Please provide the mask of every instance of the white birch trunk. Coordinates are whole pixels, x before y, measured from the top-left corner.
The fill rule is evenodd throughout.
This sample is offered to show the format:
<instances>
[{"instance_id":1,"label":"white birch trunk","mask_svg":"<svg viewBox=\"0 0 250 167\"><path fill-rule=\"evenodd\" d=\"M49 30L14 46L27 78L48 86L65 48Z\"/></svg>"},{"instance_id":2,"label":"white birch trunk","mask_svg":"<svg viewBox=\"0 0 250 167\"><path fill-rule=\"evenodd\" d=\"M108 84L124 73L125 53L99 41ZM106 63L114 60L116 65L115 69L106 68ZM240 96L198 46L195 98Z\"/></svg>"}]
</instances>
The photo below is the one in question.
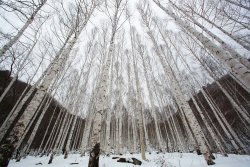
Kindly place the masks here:
<instances>
[{"instance_id":1,"label":"white birch trunk","mask_svg":"<svg viewBox=\"0 0 250 167\"><path fill-rule=\"evenodd\" d=\"M106 129L106 153L109 158L110 155L110 139L111 137L110 132L110 128L111 112L112 105L111 101L112 99L112 95L113 79L113 60L110 61L112 61L111 66L111 74L110 85L109 90L108 105L107 114Z\"/></svg>"},{"instance_id":2,"label":"white birch trunk","mask_svg":"<svg viewBox=\"0 0 250 167\"><path fill-rule=\"evenodd\" d=\"M239 106L237 103L231 96L222 86L218 81L215 75L211 73L213 72L211 71L210 71L206 65L202 62L200 60L196 55L191 48L188 48L194 56L200 63L203 67L207 71L211 78L213 78L215 82L226 96L232 105L233 106L235 107L237 113L238 111L246 121L250 124L250 120L248 112L246 111L244 107ZM188 66L186 61L185 60L181 55L180 53L180 56L185 63L187 67ZM172 43L171 39L169 37L170 42ZM176 47L174 46L176 50L177 51L178 51ZM191 72L190 68L189 71Z\"/></svg>"},{"instance_id":3,"label":"white birch trunk","mask_svg":"<svg viewBox=\"0 0 250 167\"><path fill-rule=\"evenodd\" d=\"M133 126L132 124L133 128L133 153L137 153L137 143L136 138L137 140L137 133L136 122L135 118L136 120L135 115L135 109L134 105L132 105L133 117L132 119L133 123L132 121Z\"/></svg>"},{"instance_id":4,"label":"white birch trunk","mask_svg":"<svg viewBox=\"0 0 250 167\"><path fill-rule=\"evenodd\" d=\"M198 150L199 148L199 146L197 146L193 135L192 134L191 129L189 128L187 120L185 119L186 113L182 106L183 104L188 105L185 99L179 99L178 94L177 96L177 91L180 91L181 95L180 93L179 96L183 96L180 89L177 87L179 86L170 69L169 66L167 66L165 65L163 57L162 57L156 41L155 40L154 36L149 32L148 34L150 37L156 49L157 54L160 59L160 61L164 69L165 74L167 75L169 80L170 80L170 87L172 90L177 103L180 109L180 115L182 118L184 125L184 126L186 130L188 135L191 142L191 150L193 146L194 147Z\"/></svg>"},{"instance_id":5,"label":"white birch trunk","mask_svg":"<svg viewBox=\"0 0 250 167\"><path fill-rule=\"evenodd\" d=\"M115 127L116 131L114 132L116 132L116 136L115 140L116 146L115 154L119 154L119 113L118 114L116 113L116 115L118 115L116 118L116 122ZM117 112L119 111L115 111Z\"/></svg>"},{"instance_id":6,"label":"white birch trunk","mask_svg":"<svg viewBox=\"0 0 250 167\"><path fill-rule=\"evenodd\" d=\"M216 111L219 113L222 113L216 109L217 107L214 108L213 104L209 101L212 100L212 99L209 100L209 96L207 96L207 94L203 89L200 84L191 71L191 70L182 56L180 54L180 56L185 63L186 66L192 75L195 80L198 84L202 93L209 104L214 113L216 117L220 123L223 129L224 130L231 141L234 147L235 147L240 153L243 148L246 153L248 152L244 145L240 140L236 134L232 129L231 127L227 122L225 118L222 114L220 115L223 120L227 126L229 130L234 137L240 145L241 146L241 150L237 145L233 140L233 139L224 126L222 122L221 122L219 117L217 116ZM236 108L239 112L244 113L238 105L235 105L236 103L234 103L232 98L230 96L222 87L219 83L219 82L215 80L218 85L226 95L228 95L229 100L232 104L234 107L234 104ZM247 116L246 120L248 118ZM193 54L195 55L194 52ZM177 48L176 49L177 51Z\"/></svg>"},{"instance_id":7,"label":"white birch trunk","mask_svg":"<svg viewBox=\"0 0 250 167\"><path fill-rule=\"evenodd\" d=\"M134 51L132 51L133 57L133 62L134 70L136 81L137 95L137 99L139 114L139 122L140 136L141 152L143 161L144 160L146 160L145 151L144 139L143 126L142 114L141 99L141 95L139 90L140 88L139 89L140 82L139 84L138 74L137 67L135 63L134 56L135 58ZM132 46L133 48L133 43Z\"/></svg>"},{"instance_id":8,"label":"white birch trunk","mask_svg":"<svg viewBox=\"0 0 250 167\"><path fill-rule=\"evenodd\" d=\"M29 149L30 145L31 145L36 134L39 126L43 118L43 117L47 110L54 97L56 93L58 88L59 88L58 82L61 83L61 82L64 78L67 71L67 69L63 74L60 81L59 82L59 77L55 80L52 86L50 91L45 97L37 110L36 115L34 115L27 128L26 128L24 133L23 133L21 138L18 143L17 148L19 148L21 144L29 130L31 126L35 120L40 110L43 105L44 101L45 103L46 98L48 98L47 102L43 109L43 110L40 115L38 120L37 121L35 126L32 131L31 135L30 135L26 145L25 146L21 152L19 158L18 157L17 161L20 161L20 158L24 157L22 156L26 157L26 154ZM53 90L56 85L56 89L54 90L54 94L53 96L49 98L49 95Z\"/></svg>"},{"instance_id":9,"label":"white birch trunk","mask_svg":"<svg viewBox=\"0 0 250 167\"><path fill-rule=\"evenodd\" d=\"M114 19L112 21L112 31L111 36L109 49L108 54L108 56L102 78L101 86L99 91L98 98L97 107L96 105L97 110L94 121L93 125L93 129L91 143L91 150L90 155L89 162L88 166L91 167L97 166L99 165L100 145L101 122L102 122L103 106L107 87L107 83L109 72L111 61L111 57L113 54L115 48L114 43L115 33L116 35L117 30L117 26L119 18L118 14L121 1L117 1L115 2L116 6L114 7L116 7L114 15Z\"/></svg>"},{"instance_id":10,"label":"white birch trunk","mask_svg":"<svg viewBox=\"0 0 250 167\"><path fill-rule=\"evenodd\" d=\"M170 0L169 1L170 3L179 10L183 13L189 18L198 26L203 30L209 35L221 44L225 49L229 51L231 55L235 58L247 68L250 69L250 62L245 58L234 50L234 49L221 39L197 21L191 16L181 8L177 6ZM246 49L250 51L250 47L244 44L236 38L234 37L223 29L212 22L204 17L203 18L200 14L199 16L204 19L211 24L233 39L241 45ZM191 11L194 12L197 14L199 14L193 10Z\"/></svg>"},{"instance_id":11,"label":"white birch trunk","mask_svg":"<svg viewBox=\"0 0 250 167\"><path fill-rule=\"evenodd\" d=\"M176 134L179 141L179 144L182 146L180 146L183 151L187 152L187 149L185 148L185 144L184 144L182 139L180 137L179 131L176 129L178 129L176 123L176 121L174 121L174 118L171 111L172 111L169 107L170 115L173 120L174 130L176 131L175 135ZM156 95L156 87L154 84L155 93ZM150 62L149 65L151 69L152 72L152 68ZM154 81L156 81L154 76L153 75ZM157 89L159 93L161 92ZM178 143L176 142L175 142L176 144ZM156 116L156 111L155 114ZM156 117L157 119L157 116Z\"/></svg>"},{"instance_id":12,"label":"white birch trunk","mask_svg":"<svg viewBox=\"0 0 250 167\"><path fill-rule=\"evenodd\" d=\"M17 161L20 161L20 158L25 157L26 157L26 153L27 153L32 143L37 131L39 126L40 126L41 121L43 118L43 117L47 110L50 104L53 99L53 97L49 99L48 99L47 103L44 108L42 112L39 117L38 121L37 121L35 126L27 142L27 143L22 150ZM20 139L18 146L17 145L17 149L19 147L21 143L20 142L21 141ZM26 129L27 133L29 129ZM37 113L39 111L38 109ZM36 119L34 118L33 118L34 120ZM25 137L24 134L23 136Z\"/></svg>"},{"instance_id":13,"label":"white birch trunk","mask_svg":"<svg viewBox=\"0 0 250 167\"><path fill-rule=\"evenodd\" d=\"M144 139L143 126L142 110L141 103L141 97L139 85L140 85L138 74L137 67L137 63L135 62L135 58L134 41L134 30L132 30L131 24L129 19L130 27L130 36L132 48L133 65L134 69L136 83L137 97L137 102L139 113L139 123L140 137L141 151L141 155L143 160L146 160L145 151Z\"/></svg>"},{"instance_id":14,"label":"white birch trunk","mask_svg":"<svg viewBox=\"0 0 250 167\"><path fill-rule=\"evenodd\" d=\"M121 54L121 58L120 73L120 78L118 78L118 76L117 75L117 79L119 83L116 85L119 85L119 110L118 108L119 112L118 110L119 114L119 143L118 150L118 154L122 155L122 147L123 149L122 144L122 116L123 112L122 108L123 102L121 95L122 97L122 92L121 81L120 79L122 79L122 71L123 73L122 65L123 61L122 63L123 58L122 60L122 56Z\"/></svg>"},{"instance_id":15,"label":"white birch trunk","mask_svg":"<svg viewBox=\"0 0 250 167\"><path fill-rule=\"evenodd\" d=\"M205 17L194 10L191 11L193 12L200 17L209 23L214 26L225 34L239 44L246 49L250 51L250 47L246 45L241 41L230 33L225 30L221 27ZM238 59L239 61L247 67L249 68L250 67L249 63L246 58L242 57L243 59ZM238 54L235 50L231 51L230 50L232 49L229 45L227 50L231 52L231 55L236 57L237 58L237 56L234 55L236 54L240 56L242 56ZM187 15L190 17L192 16ZM220 44L222 44L221 41ZM242 58L240 57L238 57L238 58Z\"/></svg>"},{"instance_id":16,"label":"white birch trunk","mask_svg":"<svg viewBox=\"0 0 250 167\"><path fill-rule=\"evenodd\" d=\"M201 33L200 33L192 27L178 17L172 12L166 8L162 6L160 2L157 0L153 0L157 5L171 17L176 21L176 23L185 29L198 39L202 44L220 60L229 67L236 76L248 87L250 87L250 72L245 66L240 63L235 59L228 53L223 50L216 45L209 39L206 37Z\"/></svg>"},{"instance_id":17,"label":"white birch trunk","mask_svg":"<svg viewBox=\"0 0 250 167\"><path fill-rule=\"evenodd\" d=\"M43 83L38 90L27 107L17 123L14 127L8 138L6 139L6 143L10 143L13 147L13 149L15 149L17 145L17 141L15 141L11 138L17 138L18 140L25 129L33 115L34 111L36 110L48 89L52 81L58 72L62 65L67 59L71 51L79 36L81 32L85 27L90 16L89 16L85 22L82 26L79 31L76 32L74 37L69 44L67 48L63 53L61 57L59 58L58 59L56 63L52 68L50 72L45 78ZM3 145L0 150L0 155L2 154L1 152L6 149L9 150L6 146L7 145Z\"/></svg>"}]
</instances>

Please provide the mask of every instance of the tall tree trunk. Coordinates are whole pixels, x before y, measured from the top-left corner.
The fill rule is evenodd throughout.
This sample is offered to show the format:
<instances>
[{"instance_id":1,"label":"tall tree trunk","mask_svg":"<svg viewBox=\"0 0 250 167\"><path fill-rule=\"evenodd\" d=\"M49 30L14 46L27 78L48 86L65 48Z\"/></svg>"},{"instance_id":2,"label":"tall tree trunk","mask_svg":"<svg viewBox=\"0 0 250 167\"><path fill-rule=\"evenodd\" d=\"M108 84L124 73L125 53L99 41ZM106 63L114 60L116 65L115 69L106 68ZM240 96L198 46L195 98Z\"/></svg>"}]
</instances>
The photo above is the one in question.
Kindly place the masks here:
<instances>
[{"instance_id":1,"label":"tall tree trunk","mask_svg":"<svg viewBox=\"0 0 250 167\"><path fill-rule=\"evenodd\" d=\"M139 122L140 136L141 152L143 161L144 160L146 160L145 151L144 139L143 126L142 110L141 103L141 95L139 89L140 89L139 86L140 85L139 80L137 68L137 66L135 62L135 58L134 57L135 57L134 53L131 54L133 54L133 62L135 77L136 81L137 95L137 99L139 114ZM135 51L131 51L133 52ZM133 44L132 45L133 47Z\"/></svg>"},{"instance_id":2,"label":"tall tree trunk","mask_svg":"<svg viewBox=\"0 0 250 167\"><path fill-rule=\"evenodd\" d=\"M170 3L184 14L190 19L198 26L203 30L209 35L221 44L225 49L229 51L231 55L235 58L247 68L250 69L250 63L247 59L243 57L238 53L230 46L225 42L213 33L210 31L205 27L197 21L191 16L181 8L176 5L170 0L169 1ZM203 17L201 17L213 25L220 30L233 39L240 44L246 49L250 51L250 47L249 47L246 45L245 45L240 41L235 38L227 32L220 27L216 25L207 19L206 19Z\"/></svg>"},{"instance_id":3,"label":"tall tree trunk","mask_svg":"<svg viewBox=\"0 0 250 167\"><path fill-rule=\"evenodd\" d=\"M42 153L41 147L42 149L42 147L46 136L50 126L53 118L56 110L58 106L58 104L57 104L54 109L53 112L53 113L50 119L49 124L48 124L46 129L42 140L39 147L37 152L35 156L40 155L38 154ZM60 117L61 113L61 111L58 116L58 119ZM52 131L53 133L54 128ZM57 123L57 120L56 121Z\"/></svg>"},{"instance_id":4,"label":"tall tree trunk","mask_svg":"<svg viewBox=\"0 0 250 167\"><path fill-rule=\"evenodd\" d=\"M137 97L137 102L139 114L139 123L140 137L141 151L142 159L145 160L146 160L145 151L144 139L143 126L143 119L142 115L141 98L140 89L139 85L140 85L138 74L137 66L137 62L135 62L135 54L134 45L135 41L134 37L135 37L134 31L135 31L131 26L130 20L129 19L130 27L130 33L132 49L133 64L135 76L136 83Z\"/></svg>"},{"instance_id":5,"label":"tall tree trunk","mask_svg":"<svg viewBox=\"0 0 250 167\"><path fill-rule=\"evenodd\" d=\"M227 65L238 78L248 87L250 87L250 72L245 66L240 63L229 54L222 49L216 45L209 39L206 37L201 33L200 33L192 27L178 17L172 12L166 8L157 0L153 0L155 3L156 4L171 17L176 21L176 23L185 29L198 39L202 44L220 60Z\"/></svg>"},{"instance_id":6,"label":"tall tree trunk","mask_svg":"<svg viewBox=\"0 0 250 167\"><path fill-rule=\"evenodd\" d=\"M101 85L98 96L98 101L96 106L97 110L94 121L93 126L92 136L91 143L91 149L90 154L88 167L97 167L99 166L100 146L101 126L103 111L103 106L107 87L107 83L111 61L111 57L113 54L115 48L114 41L115 35L117 31L117 29L119 18L118 14L119 10L122 0L117 0L115 3L115 8L114 17L109 19L113 20L112 21L112 29L110 43L108 54L108 57L106 63L105 69L103 73Z\"/></svg>"},{"instance_id":7,"label":"tall tree trunk","mask_svg":"<svg viewBox=\"0 0 250 167\"><path fill-rule=\"evenodd\" d=\"M112 95L113 79L113 61L114 61L112 58L111 62L112 60L111 67L111 75L109 91L108 102L107 116L106 125L106 153L109 158L110 154L110 141L111 137L110 132L110 124L111 116L112 102L111 104L112 100Z\"/></svg>"}]
</instances>

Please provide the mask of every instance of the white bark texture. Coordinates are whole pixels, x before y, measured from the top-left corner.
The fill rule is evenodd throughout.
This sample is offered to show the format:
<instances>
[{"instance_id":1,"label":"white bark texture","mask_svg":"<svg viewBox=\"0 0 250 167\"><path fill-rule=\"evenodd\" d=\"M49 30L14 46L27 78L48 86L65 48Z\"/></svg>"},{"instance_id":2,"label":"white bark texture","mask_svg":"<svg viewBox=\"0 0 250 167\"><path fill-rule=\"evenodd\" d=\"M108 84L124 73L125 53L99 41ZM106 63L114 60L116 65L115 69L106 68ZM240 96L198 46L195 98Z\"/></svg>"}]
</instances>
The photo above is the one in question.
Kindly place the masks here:
<instances>
[{"instance_id":1,"label":"white bark texture","mask_svg":"<svg viewBox=\"0 0 250 167\"><path fill-rule=\"evenodd\" d=\"M110 128L111 112L112 105L111 101L112 99L112 95L113 79L113 59L110 61L112 61L111 66L111 75L109 91L108 104L107 114L106 127L106 153L109 157L110 153L110 139L111 137L110 132Z\"/></svg>"},{"instance_id":2,"label":"white bark texture","mask_svg":"<svg viewBox=\"0 0 250 167\"><path fill-rule=\"evenodd\" d=\"M233 106L235 107L237 113L238 111L240 115L241 114L244 119L250 124L250 120L248 112L247 112L243 106L238 105L238 104L231 96L223 87L219 82L215 74L213 74L212 70L209 70L207 66L201 61L189 46L187 46L189 50L190 50L192 54L199 62L202 66L207 72L211 78L213 78L215 82L223 92L226 96L232 105ZM187 63L181 54L179 52L179 54L183 61L186 65L188 67ZM172 44L172 42L171 39L168 36L168 38ZM176 51L178 52L178 49L173 45L174 46ZM189 68L190 73L191 73L191 69Z\"/></svg>"},{"instance_id":3,"label":"white bark texture","mask_svg":"<svg viewBox=\"0 0 250 167\"><path fill-rule=\"evenodd\" d=\"M153 35L149 32L148 34L150 37L153 43L155 48L156 48L156 52L159 58L161 63L164 68L164 71L170 81L169 83L171 84L170 86L173 91L174 96L176 100L176 102L180 108L180 115L184 124L184 126L187 132L189 138L191 142L191 148L194 147L196 148L194 149L199 149L199 146L197 146L193 135L192 134L191 130L188 125L189 124L185 118L185 116L187 116L185 111L182 106L183 104L183 103L187 105L186 102L178 100L179 97L178 96L176 92L177 90L176 86L177 87L179 86L175 78L172 73L171 69L170 68L169 69L170 65L166 66L164 62L164 60L161 54L156 41ZM179 91L182 89L178 90ZM181 95L183 96L182 93ZM183 98L182 100L184 100ZM184 148L184 145L183 146Z\"/></svg>"},{"instance_id":4,"label":"white bark texture","mask_svg":"<svg viewBox=\"0 0 250 167\"><path fill-rule=\"evenodd\" d=\"M48 139L47 140L47 141L44 146L43 151L42 149L40 157L41 155L41 157L45 154L46 148L48 151L49 146L52 142L54 134L55 134L57 133L56 128L59 124L60 125L63 118L63 112L61 109L60 112L58 116L51 132L51 134L50 134ZM40 148L42 145L41 143L41 145Z\"/></svg>"},{"instance_id":5,"label":"white bark texture","mask_svg":"<svg viewBox=\"0 0 250 167\"><path fill-rule=\"evenodd\" d=\"M140 85L139 80L137 68L137 66L135 62L135 58L134 51L132 51L133 57L133 63L135 76L136 82L137 95L137 99L139 114L139 122L140 138L141 149L142 159L145 160L146 160L145 151L144 139L143 126L142 108L141 105L141 95L139 89L140 89L139 86ZM132 46L133 48L133 43Z\"/></svg>"},{"instance_id":6,"label":"white bark texture","mask_svg":"<svg viewBox=\"0 0 250 167\"><path fill-rule=\"evenodd\" d=\"M199 82L195 77L192 72L184 58L179 54L186 66L189 71L192 75L192 76L196 82L199 86L201 91L208 103L215 115L223 129L229 138L233 145L237 150L237 151L241 153L241 149L245 149L244 150L246 153L247 151L244 145L240 140L231 127L232 126L228 124L224 116L222 114L221 117L228 126L227 126L231 134L228 132L223 123L221 122L220 117L218 117L217 113L220 113L220 111L215 111L219 109L215 109L218 108L212 104L210 99L206 92L204 91ZM219 83L216 79L215 81L224 93L229 99L229 100L234 107L242 114L244 115L245 113L241 109L233 100L231 97L224 89ZM241 148L238 147L236 143L233 139L231 135L232 134L234 136L238 143L240 144ZM245 115L246 116L248 117L244 118L247 120L249 116ZM198 59L194 53L192 52L194 56ZM177 52L177 48L175 48L176 50ZM169 40L171 41L170 37ZM211 73L210 75L212 75Z\"/></svg>"},{"instance_id":7,"label":"white bark texture","mask_svg":"<svg viewBox=\"0 0 250 167\"><path fill-rule=\"evenodd\" d=\"M58 106L58 104L57 104L54 109L53 112L52 116L51 117L48 125L45 132L42 140L37 152L35 156L36 156L42 152L41 149L42 147L46 136L50 126L56 110ZM54 133L54 126L52 130L51 132L52 132L50 136L51 138L53 131ZM60 113L61 109L59 112L58 118L59 118L60 118L61 112ZM57 119L55 123L56 126L58 120L59 119ZM44 149L46 146L45 144Z\"/></svg>"},{"instance_id":8,"label":"white bark texture","mask_svg":"<svg viewBox=\"0 0 250 167\"><path fill-rule=\"evenodd\" d=\"M123 118L122 120L123 108L122 92L122 88L121 84L122 80L122 74L123 70L122 68L123 62L122 55L120 55L121 57L120 73L120 78L117 78L119 83L118 82L119 88L119 144L118 153L121 154L122 154L122 148L124 147L122 147L124 143L122 143L122 124L123 120L122 122Z\"/></svg>"},{"instance_id":9,"label":"white bark texture","mask_svg":"<svg viewBox=\"0 0 250 167\"><path fill-rule=\"evenodd\" d=\"M190 19L191 19L193 23L194 23L207 33L209 35L221 44L225 49L229 51L231 55L235 58L247 68L250 69L250 62L245 58L234 50L234 49L221 39L197 21L191 16L181 8L176 5L170 0L169 1L170 3L179 10L183 13ZM246 49L250 51L250 47L249 47L240 41L238 40L226 31L209 20L204 17L203 18L200 14L199 16L201 17L217 28L230 37L240 44ZM194 10L193 12L195 12Z\"/></svg>"},{"instance_id":10,"label":"white bark texture","mask_svg":"<svg viewBox=\"0 0 250 167\"><path fill-rule=\"evenodd\" d=\"M139 86L140 84L138 75L137 62L135 62L135 52L134 47L135 43L134 39L135 35L134 33L135 33L131 26L131 24L129 21L130 25L130 36L132 48L133 65L134 69L136 83L137 97L137 102L139 118L139 123L140 137L141 151L142 159L145 160L146 160L145 151L144 139L143 126L143 120L142 111L141 100L140 88Z\"/></svg>"},{"instance_id":11,"label":"white bark texture","mask_svg":"<svg viewBox=\"0 0 250 167\"><path fill-rule=\"evenodd\" d=\"M88 117L87 121L85 125L85 129L83 135L81 145L81 156L84 156L88 143L89 137L91 136L90 132L92 123L92 121L94 118L96 111L96 106L95 106L98 100L98 92L100 89L102 78L102 74L104 70L103 70L105 66L104 64L106 63L100 63L103 64L99 68L97 76L94 82L95 88L96 89L93 89L91 97L91 101L89 106L89 110ZM102 59L102 62L106 61L105 60L105 55Z\"/></svg>"},{"instance_id":12,"label":"white bark texture","mask_svg":"<svg viewBox=\"0 0 250 167\"><path fill-rule=\"evenodd\" d=\"M51 88L49 92L44 98L32 119L26 128L24 133L23 133L21 138L20 138L18 143L17 148L19 148L29 130L31 126L35 120L43 105L46 99L47 99L46 105L44 107L40 115L38 120L37 121L35 126L32 131L31 135L30 135L26 145L24 147L21 152L18 160L24 156L25 157L28 150L31 145L36 134L40 124L43 118L43 117L51 103L56 93L58 88L59 88L58 81L59 83L59 85L64 78L66 73L66 70L62 76L60 81L58 76L56 79ZM53 96L49 97L49 94L53 93L51 92L54 91L54 94ZM56 87L55 90L52 90L55 88L53 87Z\"/></svg>"},{"instance_id":13,"label":"white bark texture","mask_svg":"<svg viewBox=\"0 0 250 167\"><path fill-rule=\"evenodd\" d=\"M116 6L115 7L114 17L112 21L112 29L110 43L108 54L108 56L103 74L101 84L101 86L99 90L97 106L96 105L97 110L94 121L93 126L91 144L91 150L90 155L89 162L88 166L91 167L98 166L99 161L100 147L101 126L102 122L103 107L104 103L107 86L107 83L111 61L111 57L113 54L115 48L114 41L115 35L117 31L118 21L119 20L118 16L119 8L121 4L121 0L115 2Z\"/></svg>"},{"instance_id":14,"label":"white bark texture","mask_svg":"<svg viewBox=\"0 0 250 167\"><path fill-rule=\"evenodd\" d=\"M185 29L194 36L211 52L220 60L229 67L236 76L248 87L250 87L250 71L243 65L234 58L228 53L226 52L215 44L209 39L192 27L187 23L182 20L172 12L166 8L157 0L153 0L157 5L171 17L175 20L177 24Z\"/></svg>"},{"instance_id":15,"label":"white bark texture","mask_svg":"<svg viewBox=\"0 0 250 167\"><path fill-rule=\"evenodd\" d=\"M82 139L81 146L81 156L84 156L87 146L90 135L90 133L93 117L94 119L95 111L95 107L94 107L96 103L96 98L95 98L97 94L97 92L99 88L97 85L101 84L100 83L100 77L97 77L99 78L95 80L96 84L96 89L95 88L92 92L90 105L89 109L88 118L85 120L87 120L85 124L85 128ZM99 73L100 75L100 70Z\"/></svg>"},{"instance_id":16,"label":"white bark texture","mask_svg":"<svg viewBox=\"0 0 250 167\"><path fill-rule=\"evenodd\" d=\"M204 98L206 95L206 97L214 108L216 109L214 110L213 111L216 116L218 120L220 117L228 129L228 132L227 130L223 128L226 133L229 133L227 134L230 140L236 149L239 153L244 153L242 154L248 153L249 155L249 153L246 147L242 142L238 136L232 128L230 124L228 122L225 117L221 112L220 110L216 105L214 101L208 93L203 89L201 89L201 90L204 95ZM239 148L234 140L238 141L237 142L240 146ZM222 122L221 125L222 126L224 126ZM231 132L232 136L230 134Z\"/></svg>"}]
</instances>

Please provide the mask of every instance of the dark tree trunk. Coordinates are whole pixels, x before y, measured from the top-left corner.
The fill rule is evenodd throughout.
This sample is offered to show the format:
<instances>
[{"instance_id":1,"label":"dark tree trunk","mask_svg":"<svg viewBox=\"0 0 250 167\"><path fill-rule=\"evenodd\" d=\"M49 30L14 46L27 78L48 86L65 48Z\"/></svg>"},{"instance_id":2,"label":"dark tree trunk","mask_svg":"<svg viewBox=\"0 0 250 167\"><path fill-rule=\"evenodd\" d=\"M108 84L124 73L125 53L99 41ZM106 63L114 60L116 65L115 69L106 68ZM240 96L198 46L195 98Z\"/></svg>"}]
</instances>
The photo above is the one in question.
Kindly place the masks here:
<instances>
[{"instance_id":1,"label":"dark tree trunk","mask_svg":"<svg viewBox=\"0 0 250 167\"><path fill-rule=\"evenodd\" d=\"M48 163L49 164L51 164L53 160L53 155L54 157L55 152L52 152L51 157L50 155L50 159Z\"/></svg>"},{"instance_id":2,"label":"dark tree trunk","mask_svg":"<svg viewBox=\"0 0 250 167\"><path fill-rule=\"evenodd\" d=\"M89 162L88 167L99 167L99 161L100 147L100 143L97 143L91 151L90 154Z\"/></svg>"},{"instance_id":3,"label":"dark tree trunk","mask_svg":"<svg viewBox=\"0 0 250 167\"><path fill-rule=\"evenodd\" d=\"M1 145L0 150L0 167L7 167L14 151L15 149L15 147L12 141L12 144L7 138L4 143ZM14 142L15 144L15 141Z\"/></svg>"}]
</instances>

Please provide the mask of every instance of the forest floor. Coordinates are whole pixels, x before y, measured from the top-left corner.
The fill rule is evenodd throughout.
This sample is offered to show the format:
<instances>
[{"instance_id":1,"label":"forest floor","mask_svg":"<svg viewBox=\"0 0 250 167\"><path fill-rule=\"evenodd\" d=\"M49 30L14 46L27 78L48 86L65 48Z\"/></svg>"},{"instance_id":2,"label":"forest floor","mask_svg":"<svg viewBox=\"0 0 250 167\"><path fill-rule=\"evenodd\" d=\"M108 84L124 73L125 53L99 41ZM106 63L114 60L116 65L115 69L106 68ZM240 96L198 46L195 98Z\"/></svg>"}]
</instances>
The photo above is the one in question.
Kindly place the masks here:
<instances>
[{"instance_id":1,"label":"forest floor","mask_svg":"<svg viewBox=\"0 0 250 167\"><path fill-rule=\"evenodd\" d=\"M136 154L130 155L132 154L116 155L112 155L111 157L101 156L99 164L100 167L135 167L140 165L135 165L131 163L125 163L117 162L117 159L112 159L112 157L136 158L142 161L142 167L206 167L208 166L202 155L198 155L193 153L174 153L158 154L154 153L150 154L146 154L147 161L143 161L140 154ZM57 156L54 159L52 164L48 164L49 158L51 158L46 156L42 157L35 157L29 156L25 159L23 159L19 162L15 162L15 160L11 160L8 167L35 167L39 166L48 167L88 167L88 156L80 157L80 154L69 154L69 157L66 159L64 159L63 155ZM213 154L217 158L214 160L216 164L211 167L250 167L250 156L246 155L239 155L231 154L227 157L223 157L219 154ZM76 164L70 164L74 162Z\"/></svg>"}]
</instances>

